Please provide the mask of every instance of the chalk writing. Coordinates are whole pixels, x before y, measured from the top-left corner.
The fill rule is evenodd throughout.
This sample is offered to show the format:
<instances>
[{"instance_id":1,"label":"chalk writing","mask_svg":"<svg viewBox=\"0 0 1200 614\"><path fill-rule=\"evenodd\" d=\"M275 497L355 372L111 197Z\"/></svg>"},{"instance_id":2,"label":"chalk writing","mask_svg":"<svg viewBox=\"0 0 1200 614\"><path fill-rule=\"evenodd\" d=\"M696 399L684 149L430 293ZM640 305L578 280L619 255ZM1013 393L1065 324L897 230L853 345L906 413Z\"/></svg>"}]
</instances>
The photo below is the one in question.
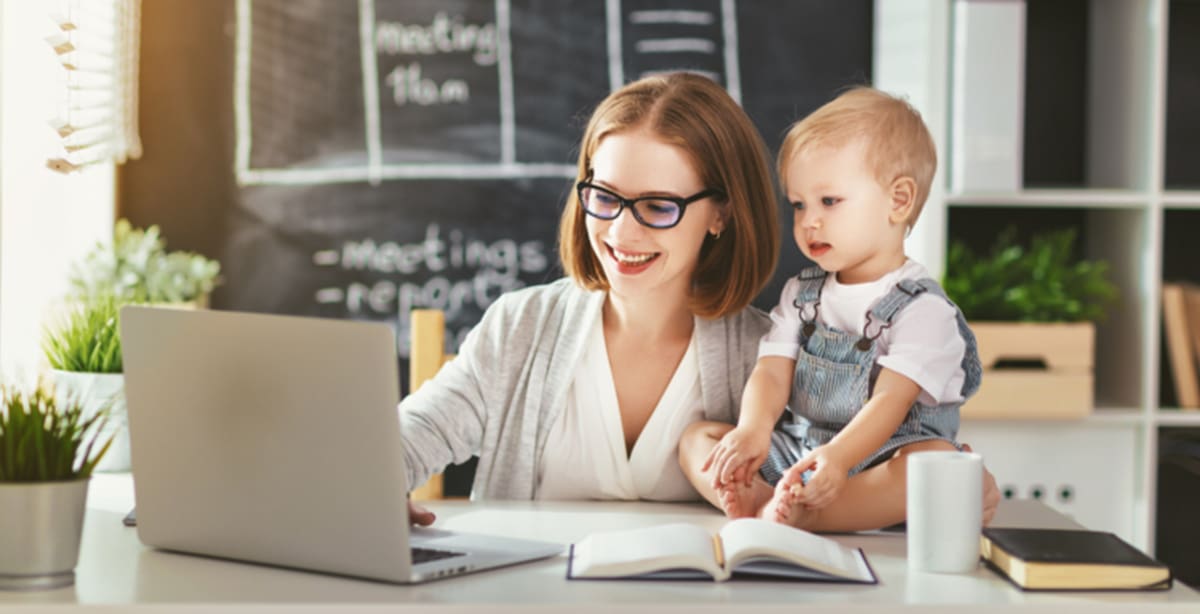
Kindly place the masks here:
<instances>
[{"instance_id":1,"label":"chalk writing","mask_svg":"<svg viewBox=\"0 0 1200 614\"><path fill-rule=\"evenodd\" d=\"M376 50L380 53L390 55L430 55L440 53L472 52L472 58L479 66L490 66L497 62L497 38L495 23L477 24L465 24L461 15L449 17L443 12L438 12L429 25L417 25L391 21L381 21L376 24L375 31Z\"/></svg>"},{"instance_id":2,"label":"chalk writing","mask_svg":"<svg viewBox=\"0 0 1200 614\"><path fill-rule=\"evenodd\" d=\"M414 62L404 66L396 66L384 79L385 84L391 88L393 102L398 106L403 106L411 102L424 106L451 103L465 103L469 101L470 88L466 81L459 79L448 79L439 84L431 79L422 77L420 63Z\"/></svg>"},{"instance_id":3,"label":"chalk writing","mask_svg":"<svg viewBox=\"0 0 1200 614\"><path fill-rule=\"evenodd\" d=\"M441 226L435 223L426 226L422 240L409 243L368 239L344 241L339 249L323 249L312 254L313 265L386 276L372 281L355 280L341 287L318 288L313 298L320 304L342 304L350 316L376 318L380 316L396 319L398 346L401 356L407 356L408 312L416 308L430 308L444 311L449 324L485 310L503 293L523 287L525 283L519 275L545 273L551 264L544 241L520 241L504 238L489 241L467 237L458 228L443 233ZM454 349L469 329L468 325L459 327L448 326L450 350Z\"/></svg>"},{"instance_id":4,"label":"chalk writing","mask_svg":"<svg viewBox=\"0 0 1200 614\"><path fill-rule=\"evenodd\" d=\"M495 23L474 24L465 23L461 15L448 16L445 12L438 12L429 24L410 24L394 21L380 21L375 26L375 49L379 54L404 56L469 53L477 66L494 66L497 61L497 33ZM393 103L400 107L411 103L423 106L442 104L466 104L470 98L470 84L463 78L446 78L439 81L437 77L422 74L424 68L420 62L414 61L394 66L382 80L390 90Z\"/></svg>"}]
</instances>

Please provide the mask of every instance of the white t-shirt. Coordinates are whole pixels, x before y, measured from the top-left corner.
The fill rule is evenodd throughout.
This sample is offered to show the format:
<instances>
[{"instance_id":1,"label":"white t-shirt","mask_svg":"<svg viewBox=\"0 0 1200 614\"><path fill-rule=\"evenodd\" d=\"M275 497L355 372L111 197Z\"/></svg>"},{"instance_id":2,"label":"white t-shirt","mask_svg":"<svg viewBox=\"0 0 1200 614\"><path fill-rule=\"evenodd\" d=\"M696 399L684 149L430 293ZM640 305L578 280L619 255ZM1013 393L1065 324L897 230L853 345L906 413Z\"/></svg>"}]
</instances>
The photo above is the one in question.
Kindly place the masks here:
<instances>
[{"instance_id":1,"label":"white t-shirt","mask_svg":"<svg viewBox=\"0 0 1200 614\"><path fill-rule=\"evenodd\" d=\"M965 351L965 343L958 331L955 309L942 297L924 293L897 314L891 327L884 329L877 340L878 353L877 364L907 377L922 388L917 401L927 405L963 401L961 393L965 377L961 364ZM861 334L869 311L902 279L917 279L931 277L925 267L909 258L903 266L874 281L860 284L841 284L832 273L827 276L821 294L818 318L824 325L855 334ZM792 277L784 287L779 304L771 312L772 327L760 343L759 356L781 356L795 360L799 354L800 313L793 303L799 289L800 281Z\"/></svg>"},{"instance_id":2,"label":"white t-shirt","mask_svg":"<svg viewBox=\"0 0 1200 614\"><path fill-rule=\"evenodd\" d=\"M585 499L681 501L698 501L699 496L678 465L678 443L684 428L703 419L699 382L699 364L693 336L676 371L628 455L611 367L607 355L601 317L594 324L568 394L567 406L552 426L539 465L537 498L558 500Z\"/></svg>"}]
</instances>

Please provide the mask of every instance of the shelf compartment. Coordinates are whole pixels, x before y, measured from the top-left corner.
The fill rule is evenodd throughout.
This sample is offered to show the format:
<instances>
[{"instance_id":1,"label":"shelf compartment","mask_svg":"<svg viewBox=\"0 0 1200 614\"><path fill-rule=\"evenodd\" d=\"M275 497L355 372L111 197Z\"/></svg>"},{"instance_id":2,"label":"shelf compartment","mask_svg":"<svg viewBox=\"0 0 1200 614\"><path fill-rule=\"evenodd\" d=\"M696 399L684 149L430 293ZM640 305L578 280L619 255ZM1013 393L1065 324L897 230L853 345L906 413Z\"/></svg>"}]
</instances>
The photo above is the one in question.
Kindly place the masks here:
<instances>
[{"instance_id":1,"label":"shelf compartment","mask_svg":"<svg viewBox=\"0 0 1200 614\"><path fill-rule=\"evenodd\" d=\"M1183 283L1200 284L1200 261L1196 257L1196 237L1200 235L1200 208L1168 208L1163 211L1161 254L1162 262L1162 282L1167 283ZM1163 300L1159 291L1151 302L1160 314L1160 325L1155 333L1159 343L1159 393L1156 405L1162 407L1178 407L1179 403L1166 336L1165 318L1161 318ZM1191 350L1190 337L1186 343ZM1195 325L1189 320L1188 327Z\"/></svg>"},{"instance_id":2,"label":"shelf compartment","mask_svg":"<svg viewBox=\"0 0 1200 614\"><path fill-rule=\"evenodd\" d=\"M1167 41L1166 109L1164 183L1167 188L1200 188L1200 150L1195 146L1200 140L1200 118L1195 111L1200 97L1200 41L1200 3L1193 0L1172 0L1169 4L1169 33Z\"/></svg>"},{"instance_id":3,"label":"shelf compartment","mask_svg":"<svg viewBox=\"0 0 1200 614\"><path fill-rule=\"evenodd\" d=\"M1157 0L1029 0L1025 1L1023 83L1023 108L1011 110L1010 123L1021 122L1020 142L1010 142L1004 133L967 135L955 132L988 120L971 121L962 107L951 119L951 142L961 146L948 151L952 176L960 176L959 167L988 163L988 152L999 153L1015 146L1020 152L1020 185L1029 188L1081 187L1150 190L1158 185L1151 168L1158 141L1154 138L1157 73L1153 70L1163 30L1162 20L1154 18L1161 6ZM951 84L951 99L957 101L973 93L971 76L993 71L1002 76L1015 55L1001 53L993 59L968 55L968 61L980 64L955 70L959 77ZM1007 184L1010 180L999 171L997 177L977 177L975 185ZM964 145L968 136L983 140L971 146ZM969 46L969 39L955 41L956 48Z\"/></svg>"},{"instance_id":4,"label":"shelf compartment","mask_svg":"<svg viewBox=\"0 0 1200 614\"><path fill-rule=\"evenodd\" d=\"M1154 0L1111 1L1107 0L1027 0L1026 82L1023 162L1024 186L1031 187L1086 186L1100 188L1151 189L1152 180L1155 74L1153 68L1162 25L1153 17L1157 4Z\"/></svg>"},{"instance_id":5,"label":"shelf compartment","mask_svg":"<svg viewBox=\"0 0 1200 614\"><path fill-rule=\"evenodd\" d=\"M1144 280L1144 267L1149 258L1148 246L1149 221L1152 216L1149 209L1061 207L1039 208L988 207L981 204L977 206L950 208L948 219L948 242L961 242L976 253L990 253L999 232L1010 226L1015 229L1015 240L1026 246L1035 234L1073 227L1077 232L1076 257L1106 261L1109 266L1109 278L1118 287L1118 297L1109 309L1106 320L1097 323L1095 359L1095 406L1100 407L1136 407L1142 405L1145 385L1141 370L1130 365L1141 365L1146 358L1142 333L1148 305L1156 305Z\"/></svg>"}]
</instances>

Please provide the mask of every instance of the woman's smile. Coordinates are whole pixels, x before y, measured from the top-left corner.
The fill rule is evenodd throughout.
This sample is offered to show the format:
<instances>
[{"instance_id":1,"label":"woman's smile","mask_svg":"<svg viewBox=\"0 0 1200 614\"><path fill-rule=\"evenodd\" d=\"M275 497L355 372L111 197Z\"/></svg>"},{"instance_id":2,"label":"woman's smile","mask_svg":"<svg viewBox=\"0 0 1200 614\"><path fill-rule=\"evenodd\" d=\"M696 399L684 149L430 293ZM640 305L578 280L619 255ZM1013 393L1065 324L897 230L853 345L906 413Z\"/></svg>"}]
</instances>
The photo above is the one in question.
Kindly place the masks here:
<instances>
[{"instance_id":1,"label":"woman's smile","mask_svg":"<svg viewBox=\"0 0 1200 614\"><path fill-rule=\"evenodd\" d=\"M618 272L628 275L640 273L649 267L652 262L657 259L660 254L659 252L637 252L622 250L614 247L610 244L606 244L610 255L616 263Z\"/></svg>"}]
</instances>

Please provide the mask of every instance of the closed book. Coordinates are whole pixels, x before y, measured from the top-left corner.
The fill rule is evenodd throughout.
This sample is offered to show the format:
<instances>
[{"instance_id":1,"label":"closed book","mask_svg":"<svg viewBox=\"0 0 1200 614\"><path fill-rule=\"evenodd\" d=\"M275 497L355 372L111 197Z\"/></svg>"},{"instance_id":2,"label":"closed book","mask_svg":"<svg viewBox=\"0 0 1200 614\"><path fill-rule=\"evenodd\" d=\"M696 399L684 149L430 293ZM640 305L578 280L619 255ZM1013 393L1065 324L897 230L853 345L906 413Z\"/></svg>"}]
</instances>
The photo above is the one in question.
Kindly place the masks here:
<instances>
[{"instance_id":1,"label":"closed book","mask_svg":"<svg viewBox=\"0 0 1200 614\"><path fill-rule=\"evenodd\" d=\"M593 533L571 547L567 575L569 579L694 579L723 581L739 577L751 577L798 581L844 582L875 584L877 580L862 551L844 546L833 540L784 525L759 519L744 518L728 522L716 535L697 525L678 523L633 529Z\"/></svg>"},{"instance_id":2,"label":"closed book","mask_svg":"<svg viewBox=\"0 0 1200 614\"><path fill-rule=\"evenodd\" d=\"M1111 533L1081 530L1014 528L988 528L982 531L981 555L991 567L1025 590L1158 590L1170 588L1172 577L1170 569Z\"/></svg>"}]
</instances>

